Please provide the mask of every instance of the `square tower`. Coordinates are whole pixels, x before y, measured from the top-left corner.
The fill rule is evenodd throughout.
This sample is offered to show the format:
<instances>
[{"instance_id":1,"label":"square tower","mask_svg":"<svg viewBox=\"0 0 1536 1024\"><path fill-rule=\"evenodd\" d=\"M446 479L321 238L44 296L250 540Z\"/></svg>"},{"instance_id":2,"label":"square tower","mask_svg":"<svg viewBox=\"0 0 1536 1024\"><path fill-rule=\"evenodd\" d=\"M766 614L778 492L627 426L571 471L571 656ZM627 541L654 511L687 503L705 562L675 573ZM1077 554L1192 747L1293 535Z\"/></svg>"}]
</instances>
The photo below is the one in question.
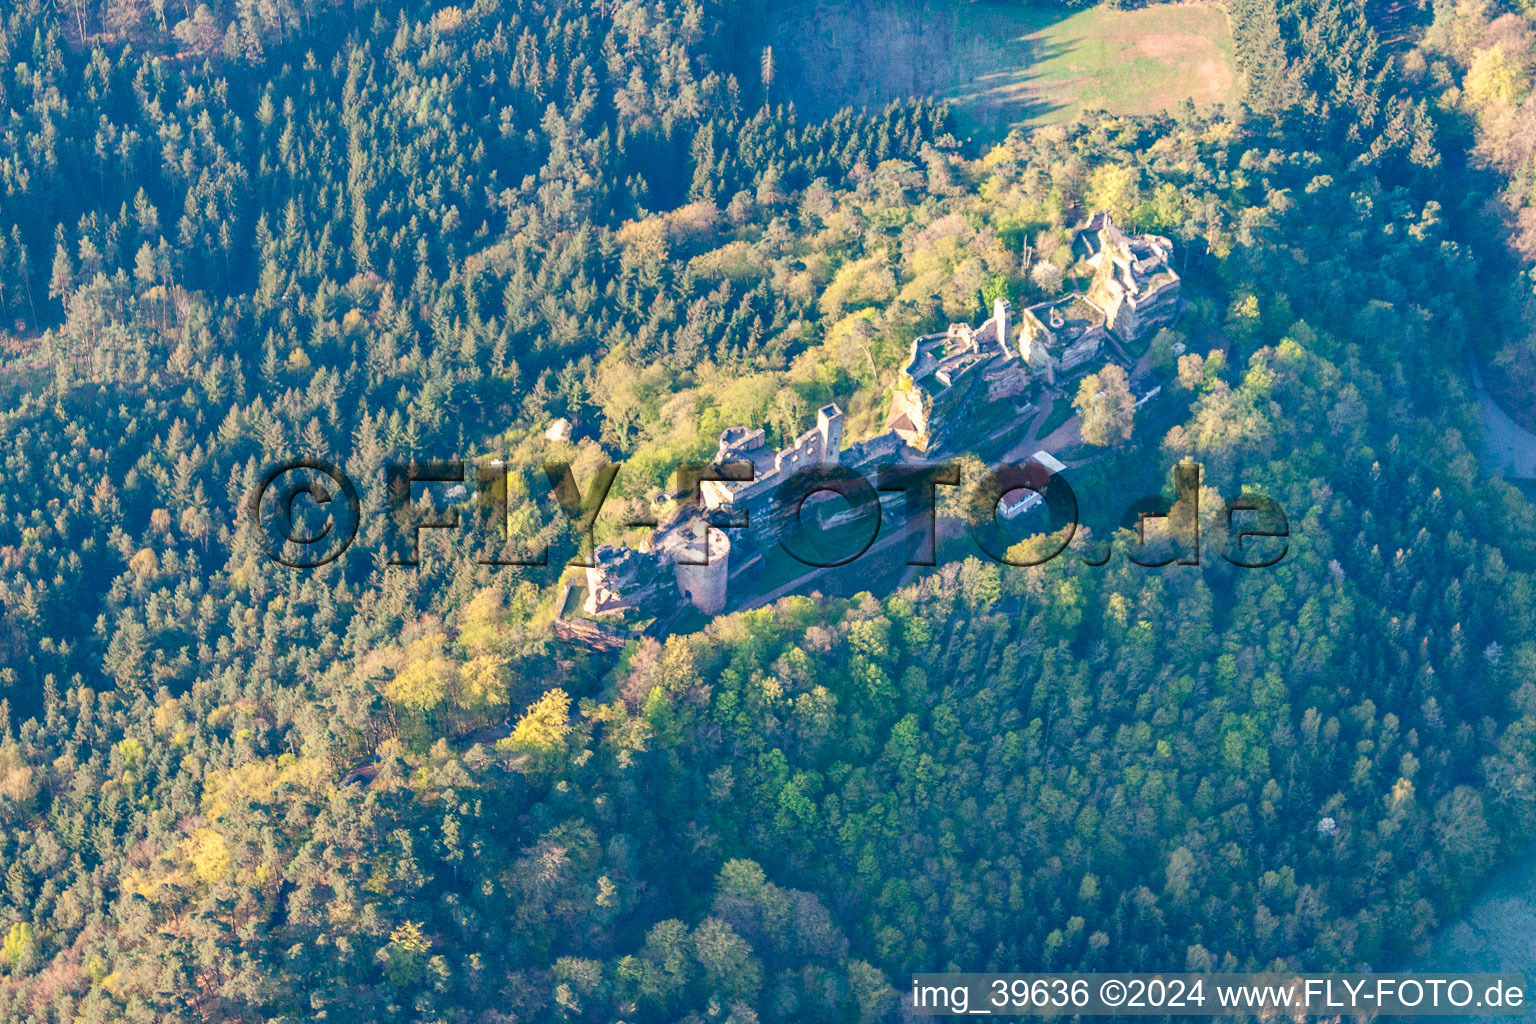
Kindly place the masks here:
<instances>
[{"instance_id":1,"label":"square tower","mask_svg":"<svg viewBox=\"0 0 1536 1024\"><path fill-rule=\"evenodd\" d=\"M823 449L822 463L835 465L839 463L842 444L842 412L839 406L834 403L820 408L817 415L817 430L820 435Z\"/></svg>"}]
</instances>

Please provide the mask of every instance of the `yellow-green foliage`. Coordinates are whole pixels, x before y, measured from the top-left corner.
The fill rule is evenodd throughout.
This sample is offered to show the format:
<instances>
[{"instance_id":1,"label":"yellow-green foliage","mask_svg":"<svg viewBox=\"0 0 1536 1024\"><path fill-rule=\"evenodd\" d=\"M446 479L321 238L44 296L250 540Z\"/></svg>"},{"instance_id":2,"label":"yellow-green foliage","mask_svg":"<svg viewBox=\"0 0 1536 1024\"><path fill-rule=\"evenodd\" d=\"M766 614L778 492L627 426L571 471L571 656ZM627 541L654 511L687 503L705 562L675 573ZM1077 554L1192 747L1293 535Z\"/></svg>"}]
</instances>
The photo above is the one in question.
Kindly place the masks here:
<instances>
[{"instance_id":1,"label":"yellow-green foliage","mask_svg":"<svg viewBox=\"0 0 1536 1024\"><path fill-rule=\"evenodd\" d=\"M444 654L445 637L441 634L429 634L417 639L407 648L403 665L383 688L384 696L393 703L408 711L420 713L433 711L448 699L456 667Z\"/></svg>"},{"instance_id":2,"label":"yellow-green foliage","mask_svg":"<svg viewBox=\"0 0 1536 1024\"><path fill-rule=\"evenodd\" d=\"M478 593L462 611L457 639L461 648L471 654L477 655L495 652L499 646L500 631L505 617L500 591L488 588Z\"/></svg>"},{"instance_id":3,"label":"yellow-green foliage","mask_svg":"<svg viewBox=\"0 0 1536 1024\"><path fill-rule=\"evenodd\" d=\"M1508 107L1517 104L1530 90L1530 79L1521 61L1509 54L1501 46L1495 45L1479 52L1473 60L1463 83L1463 94L1466 101L1474 110L1481 111L1495 105Z\"/></svg>"},{"instance_id":4,"label":"yellow-green foliage","mask_svg":"<svg viewBox=\"0 0 1536 1024\"><path fill-rule=\"evenodd\" d=\"M1107 211L1118 220L1125 221L1141 200L1138 170L1133 166L1117 164L1107 164L1096 169L1091 175L1087 192L1087 204L1090 209Z\"/></svg>"},{"instance_id":5,"label":"yellow-green foliage","mask_svg":"<svg viewBox=\"0 0 1536 1024\"><path fill-rule=\"evenodd\" d=\"M693 258L690 262L691 269L701 277L711 280L724 280L739 281L760 276L764 270L754 258L752 246L745 241L737 240Z\"/></svg>"},{"instance_id":6,"label":"yellow-green foliage","mask_svg":"<svg viewBox=\"0 0 1536 1024\"><path fill-rule=\"evenodd\" d=\"M425 974L430 943L416 922L407 921L392 931L390 941L384 951L384 971L391 983L397 985L408 985L418 980Z\"/></svg>"},{"instance_id":7,"label":"yellow-green foliage","mask_svg":"<svg viewBox=\"0 0 1536 1024\"><path fill-rule=\"evenodd\" d=\"M133 768L142 760L145 754L145 748L136 738L128 737L117 743L115 748L125 768Z\"/></svg>"},{"instance_id":8,"label":"yellow-green foliage","mask_svg":"<svg viewBox=\"0 0 1536 1024\"><path fill-rule=\"evenodd\" d=\"M896 282L884 253L877 252L866 257L846 263L838 271L821 296L820 307L825 316L832 317L844 310L882 302L895 296Z\"/></svg>"},{"instance_id":9,"label":"yellow-green foliage","mask_svg":"<svg viewBox=\"0 0 1536 1024\"><path fill-rule=\"evenodd\" d=\"M464 663L458 673L458 685L455 699L464 710L473 713L499 709L507 703L509 692L505 659L492 654L481 654Z\"/></svg>"},{"instance_id":10,"label":"yellow-green foliage","mask_svg":"<svg viewBox=\"0 0 1536 1024\"><path fill-rule=\"evenodd\" d=\"M205 781L201 806L204 817L214 822L225 819L247 804L273 802L296 793L319 797L328 791L331 778L330 766L323 757L297 757L285 753L276 759L260 759L249 761L225 771L211 771Z\"/></svg>"},{"instance_id":11,"label":"yellow-green foliage","mask_svg":"<svg viewBox=\"0 0 1536 1024\"><path fill-rule=\"evenodd\" d=\"M467 608L457 652L450 651L448 637L437 630L418 637L399 653L396 671L380 688L384 697L398 710L403 740L426 742L435 729L465 730L500 716L509 698L508 658L497 650L497 629L502 617L499 596L493 593L483 594Z\"/></svg>"},{"instance_id":12,"label":"yellow-green foliage","mask_svg":"<svg viewBox=\"0 0 1536 1024\"><path fill-rule=\"evenodd\" d=\"M180 745L186 743L186 719L180 701L173 697L167 699L156 707L152 721L153 728L157 736L169 737L173 744Z\"/></svg>"},{"instance_id":13,"label":"yellow-green foliage","mask_svg":"<svg viewBox=\"0 0 1536 1024\"><path fill-rule=\"evenodd\" d=\"M191 862L197 875L202 881L210 883L219 881L229 876L233 869L233 857L227 843L222 836L212 829L205 828L194 832Z\"/></svg>"},{"instance_id":14,"label":"yellow-green foliage","mask_svg":"<svg viewBox=\"0 0 1536 1024\"><path fill-rule=\"evenodd\" d=\"M1434 22L1424 34L1423 47L1435 53L1443 54L1464 66L1470 63L1491 19L1492 6L1489 0L1464 0L1458 3L1436 3Z\"/></svg>"},{"instance_id":15,"label":"yellow-green foliage","mask_svg":"<svg viewBox=\"0 0 1536 1024\"><path fill-rule=\"evenodd\" d=\"M604 406L611 418L618 404L620 417L633 421L643 418L655 424L653 435L625 459L612 491L615 497L647 497L660 487L670 484L675 467L686 462L703 461L715 453L718 434L727 427L742 424L759 425L767 419L781 376L770 373L725 373L711 368L700 370L697 385L669 396L654 415L645 411L650 402L647 383L631 385L615 381Z\"/></svg>"},{"instance_id":16,"label":"yellow-green foliage","mask_svg":"<svg viewBox=\"0 0 1536 1024\"><path fill-rule=\"evenodd\" d=\"M570 698L564 690L554 688L542 695L519 720L510 735L498 743L498 747L515 754L529 754L537 756L556 755L565 749L565 740L571 728L569 722Z\"/></svg>"},{"instance_id":17,"label":"yellow-green foliage","mask_svg":"<svg viewBox=\"0 0 1536 1024\"><path fill-rule=\"evenodd\" d=\"M0 949L0 960L13 968L32 958L37 952L37 943L32 925L26 922L16 922L11 927Z\"/></svg>"},{"instance_id":18,"label":"yellow-green foliage","mask_svg":"<svg viewBox=\"0 0 1536 1024\"><path fill-rule=\"evenodd\" d=\"M990 228L979 232L963 214L951 213L909 232L904 243L903 266L909 277L901 289L903 301L921 305L931 304L936 295L943 314L951 320L969 320L979 310L977 297L985 282L994 274L1015 269L1013 261Z\"/></svg>"},{"instance_id":19,"label":"yellow-green foliage","mask_svg":"<svg viewBox=\"0 0 1536 1024\"><path fill-rule=\"evenodd\" d=\"M627 224L616 235L622 246L621 257L621 266L625 271L636 272L642 280L649 283L657 281L669 254L666 221L660 217L651 217L644 220Z\"/></svg>"}]
</instances>

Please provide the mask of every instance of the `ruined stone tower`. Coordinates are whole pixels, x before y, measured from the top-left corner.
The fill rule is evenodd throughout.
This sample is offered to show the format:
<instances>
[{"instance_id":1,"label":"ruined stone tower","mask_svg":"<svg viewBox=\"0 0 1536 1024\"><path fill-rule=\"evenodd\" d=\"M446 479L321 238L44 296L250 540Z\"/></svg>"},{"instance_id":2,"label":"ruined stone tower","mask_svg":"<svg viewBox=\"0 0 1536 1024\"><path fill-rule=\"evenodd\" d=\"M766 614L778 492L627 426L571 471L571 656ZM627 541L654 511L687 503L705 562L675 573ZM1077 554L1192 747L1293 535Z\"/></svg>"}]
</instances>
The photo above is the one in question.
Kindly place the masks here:
<instances>
[{"instance_id":1,"label":"ruined stone tower","mask_svg":"<svg viewBox=\"0 0 1536 1024\"><path fill-rule=\"evenodd\" d=\"M674 565L678 588L702 614L717 615L724 609L727 595L730 542L726 534L717 528L709 527L702 541L693 541ZM691 562L707 564L687 564Z\"/></svg>"}]
</instances>

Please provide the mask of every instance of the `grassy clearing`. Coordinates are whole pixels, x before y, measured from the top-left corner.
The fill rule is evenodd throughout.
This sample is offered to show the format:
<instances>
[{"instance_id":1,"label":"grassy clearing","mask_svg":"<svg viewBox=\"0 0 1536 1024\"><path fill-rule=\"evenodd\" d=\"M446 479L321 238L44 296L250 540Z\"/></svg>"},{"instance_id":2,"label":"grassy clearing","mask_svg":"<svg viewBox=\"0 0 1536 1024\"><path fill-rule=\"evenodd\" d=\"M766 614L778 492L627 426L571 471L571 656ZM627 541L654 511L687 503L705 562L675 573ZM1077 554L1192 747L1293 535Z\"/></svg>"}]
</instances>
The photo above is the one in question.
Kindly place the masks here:
<instances>
[{"instance_id":1,"label":"grassy clearing","mask_svg":"<svg viewBox=\"0 0 1536 1024\"><path fill-rule=\"evenodd\" d=\"M1508 867L1488 879L1460 919L1447 924L1432 938L1430 951L1420 963L1394 969L1449 971L1529 971L1530 964L1536 963L1536 850L1529 850ZM1459 1018L1463 1024L1491 1024L1509 1018L1488 1015Z\"/></svg>"},{"instance_id":2,"label":"grassy clearing","mask_svg":"<svg viewBox=\"0 0 1536 1024\"><path fill-rule=\"evenodd\" d=\"M1152 113L1190 98L1199 106L1236 100L1239 87L1226 13L1207 3L1159 4L1135 11L1096 7L1068 14L1064 9L1009 0L978 0L899 5L891 0L819 0L780 12L774 45L789 90L798 103L821 115L845 103L874 107L899 97L930 94L953 103L960 134L981 142L999 138L1015 127L1037 127L1068 120L1086 108L1121 114Z\"/></svg>"}]
</instances>

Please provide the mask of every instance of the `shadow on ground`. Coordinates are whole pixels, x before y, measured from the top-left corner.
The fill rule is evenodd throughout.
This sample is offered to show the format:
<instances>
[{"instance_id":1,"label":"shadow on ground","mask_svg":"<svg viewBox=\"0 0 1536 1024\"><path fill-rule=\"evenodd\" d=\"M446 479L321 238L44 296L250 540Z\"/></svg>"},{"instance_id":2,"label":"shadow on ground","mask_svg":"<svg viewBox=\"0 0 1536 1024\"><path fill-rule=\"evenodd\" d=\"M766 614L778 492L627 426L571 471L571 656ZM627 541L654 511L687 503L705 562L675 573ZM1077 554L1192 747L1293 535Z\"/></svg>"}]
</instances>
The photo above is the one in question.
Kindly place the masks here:
<instances>
[{"instance_id":1,"label":"shadow on ground","mask_svg":"<svg viewBox=\"0 0 1536 1024\"><path fill-rule=\"evenodd\" d=\"M1102 109L1114 114L1142 114L1175 107L1186 98L1203 105L1235 100L1238 86L1227 16L1211 3L1155 4L1136 9L1070 8L1061 3L996 0L791 0L766 12L762 37L772 43L776 99L789 100L817 120L845 106L877 109L894 100L923 95L950 102L957 136L980 143L999 140L1015 127L1031 128L1068 120L1085 109Z\"/></svg>"}]
</instances>

